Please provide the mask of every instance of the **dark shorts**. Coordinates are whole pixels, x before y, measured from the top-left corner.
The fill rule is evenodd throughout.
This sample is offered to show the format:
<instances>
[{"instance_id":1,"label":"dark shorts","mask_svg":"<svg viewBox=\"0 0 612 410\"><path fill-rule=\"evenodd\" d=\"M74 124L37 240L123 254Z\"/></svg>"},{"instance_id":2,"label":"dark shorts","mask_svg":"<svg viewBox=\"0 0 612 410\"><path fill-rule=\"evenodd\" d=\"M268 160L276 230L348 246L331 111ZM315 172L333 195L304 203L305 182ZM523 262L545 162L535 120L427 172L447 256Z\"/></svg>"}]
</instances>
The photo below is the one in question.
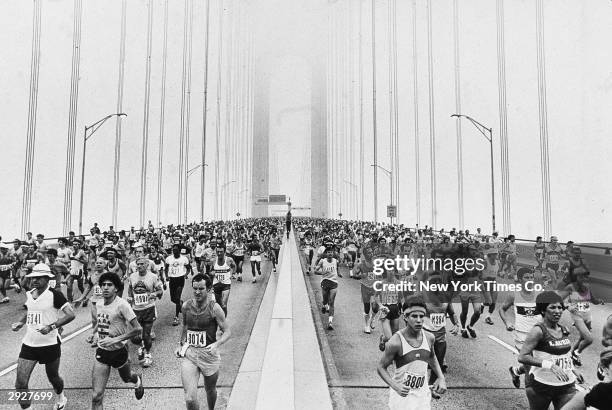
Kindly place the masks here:
<instances>
[{"instance_id":1,"label":"dark shorts","mask_svg":"<svg viewBox=\"0 0 612 410\"><path fill-rule=\"evenodd\" d=\"M483 297L481 293L477 292L463 292L459 295L461 302L465 302L465 301L473 303L482 303L483 301Z\"/></svg>"},{"instance_id":2,"label":"dark shorts","mask_svg":"<svg viewBox=\"0 0 612 410\"><path fill-rule=\"evenodd\" d=\"M125 346L120 349L111 351L98 348L96 351L96 360L101 363L110 366L114 368L119 368L125 365L129 361L129 357L127 348Z\"/></svg>"},{"instance_id":3,"label":"dark shorts","mask_svg":"<svg viewBox=\"0 0 612 410\"><path fill-rule=\"evenodd\" d=\"M240 256L232 255L232 257L235 263L238 264L240 262L244 262L244 255Z\"/></svg>"},{"instance_id":4,"label":"dark shorts","mask_svg":"<svg viewBox=\"0 0 612 410\"><path fill-rule=\"evenodd\" d=\"M553 386L544 384L534 379L532 374L525 379L529 379L529 383L528 387L533 390L537 396L544 398L551 399L566 395L574 395L577 391L574 383L569 384L560 386Z\"/></svg>"},{"instance_id":5,"label":"dark shorts","mask_svg":"<svg viewBox=\"0 0 612 410\"><path fill-rule=\"evenodd\" d=\"M389 313L387 315L387 319L392 320L398 319L400 315L400 308L398 304L384 304L382 305L386 307L389 309Z\"/></svg>"},{"instance_id":6,"label":"dark shorts","mask_svg":"<svg viewBox=\"0 0 612 410\"><path fill-rule=\"evenodd\" d=\"M338 285L337 283L327 279L323 279L321 283L321 286L323 290L330 290L335 289L339 286Z\"/></svg>"},{"instance_id":7,"label":"dark shorts","mask_svg":"<svg viewBox=\"0 0 612 410\"><path fill-rule=\"evenodd\" d=\"M156 319L156 313L155 306L153 306L143 310L134 310L137 319L140 324L147 323L151 323L155 321Z\"/></svg>"},{"instance_id":8,"label":"dark shorts","mask_svg":"<svg viewBox=\"0 0 612 410\"><path fill-rule=\"evenodd\" d=\"M51 363L55 361L61 357L61 352L60 343L54 345L42 346L34 347L23 344L22 345L19 357L20 358L28 360L35 361L41 364L47 364Z\"/></svg>"},{"instance_id":9,"label":"dark shorts","mask_svg":"<svg viewBox=\"0 0 612 410\"><path fill-rule=\"evenodd\" d=\"M6 270L4 271L0 271L0 278L5 280L9 278L10 276L11 271L10 270Z\"/></svg>"},{"instance_id":10,"label":"dark shorts","mask_svg":"<svg viewBox=\"0 0 612 410\"><path fill-rule=\"evenodd\" d=\"M558 271L560 266L558 263L547 263L546 266L547 269L550 269L554 271Z\"/></svg>"},{"instance_id":11,"label":"dark shorts","mask_svg":"<svg viewBox=\"0 0 612 410\"><path fill-rule=\"evenodd\" d=\"M220 293L226 290L230 290L231 289L231 285L229 284L217 283L213 285L213 289L214 293Z\"/></svg>"}]
</instances>

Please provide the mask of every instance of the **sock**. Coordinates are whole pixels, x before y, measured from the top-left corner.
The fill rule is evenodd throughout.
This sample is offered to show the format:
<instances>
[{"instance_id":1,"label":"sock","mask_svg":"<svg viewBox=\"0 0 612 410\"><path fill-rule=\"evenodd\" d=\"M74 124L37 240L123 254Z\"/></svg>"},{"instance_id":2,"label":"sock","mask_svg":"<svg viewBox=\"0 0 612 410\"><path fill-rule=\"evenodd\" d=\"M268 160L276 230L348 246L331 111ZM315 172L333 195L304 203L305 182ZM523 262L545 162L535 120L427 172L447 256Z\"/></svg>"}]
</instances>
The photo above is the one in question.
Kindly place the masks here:
<instances>
[{"instance_id":1,"label":"sock","mask_svg":"<svg viewBox=\"0 0 612 410\"><path fill-rule=\"evenodd\" d=\"M58 400L56 401L61 402L62 402L66 400L66 398L63 391L61 393L57 394L57 398Z\"/></svg>"},{"instance_id":2,"label":"sock","mask_svg":"<svg viewBox=\"0 0 612 410\"><path fill-rule=\"evenodd\" d=\"M484 313L485 317L485 319L488 318L490 318L490 314L488 310L487 309Z\"/></svg>"},{"instance_id":3,"label":"sock","mask_svg":"<svg viewBox=\"0 0 612 410\"><path fill-rule=\"evenodd\" d=\"M137 382L135 384L135 388L137 388L141 386L141 380L140 376L137 376Z\"/></svg>"},{"instance_id":4,"label":"sock","mask_svg":"<svg viewBox=\"0 0 612 410\"><path fill-rule=\"evenodd\" d=\"M333 320L333 316L329 316L329 322L332 322Z\"/></svg>"}]
</instances>

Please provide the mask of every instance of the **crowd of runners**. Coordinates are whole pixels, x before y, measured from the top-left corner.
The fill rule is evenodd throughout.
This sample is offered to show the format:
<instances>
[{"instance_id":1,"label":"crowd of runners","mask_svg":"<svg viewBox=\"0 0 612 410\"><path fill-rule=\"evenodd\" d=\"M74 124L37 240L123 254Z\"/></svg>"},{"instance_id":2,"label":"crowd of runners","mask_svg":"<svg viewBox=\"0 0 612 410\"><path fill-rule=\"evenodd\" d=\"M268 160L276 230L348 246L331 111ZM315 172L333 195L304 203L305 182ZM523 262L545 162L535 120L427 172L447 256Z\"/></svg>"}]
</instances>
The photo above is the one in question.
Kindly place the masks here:
<instances>
[{"instance_id":1,"label":"crowd of runners","mask_svg":"<svg viewBox=\"0 0 612 410\"><path fill-rule=\"evenodd\" d=\"M144 394L143 372L134 370L133 361L148 369L153 364L154 324L158 315L156 305L166 292L176 308L171 326L178 326L176 356L181 358L181 375L187 409L198 409L197 390L200 374L204 377L208 408L214 408L217 396L216 386L220 361L219 349L231 336L227 308L233 281L243 281L243 265L248 260L253 284L262 276L261 264L262 256L271 262L275 273L283 234L283 218L267 218L219 222L209 222L155 229L151 224L145 229L115 232L112 227L102 233L96 223L87 238L72 234L50 245L41 234L34 241L30 233L25 241L15 240L11 249L4 243L0 249L0 274L3 303L10 303L7 289L26 293L26 301L19 319L11 325L14 332L26 328L17 364L16 392L27 392L30 376L37 363L44 365L48 379L57 395L55 409L64 409L67 403L63 380L59 373L63 326L75 319L75 309L89 306L91 312L92 334L85 340L95 349L95 358L92 362L92 409L101 409L107 382L112 368L116 369L124 382L133 385L136 399L140 400ZM21 408L30 408L29 395L19 396ZM130 360L129 341L135 346L135 360ZM74 299L76 283L80 296Z\"/></svg>"},{"instance_id":2,"label":"crowd of runners","mask_svg":"<svg viewBox=\"0 0 612 410\"><path fill-rule=\"evenodd\" d=\"M524 255L535 261L530 267L519 263L519 248L513 235L501 239L496 231L487 236L479 229L473 234L468 231L423 229L364 222L321 219L296 219L294 225L300 241L306 274L321 275L322 313L327 315L327 329L334 330L333 317L342 314L335 307L336 294L342 286L340 265L346 266L348 277L360 281L361 295L360 304L363 314L363 332L370 335L375 328L380 329L379 339L372 342L383 352L376 371L390 388L389 405L391 409L430 409L431 398L438 398L447 389L444 376L449 366L445 360L447 348L446 333L460 334L464 338L478 338L474 326L483 315L485 323L493 326L496 312L508 331L512 332L518 361L509 364L509 383L520 389L522 374L527 398L531 409L548 409L551 404L557 409L612 408L612 315L603 329L592 329L591 305L603 303L591 294L589 282L589 270L582 257L581 250L570 241L563 248L554 235L546 244L539 236L531 250L522 247ZM578 369L582 366L581 353L597 339L604 345L596 377L602 381L589 392L578 392L576 385L585 382ZM565 309L576 334L574 341L570 337L570 329L559 321ZM480 262L468 267L467 259ZM401 263L406 260L417 261L406 266ZM458 318L453 303L461 309ZM449 268L441 263L452 262ZM394 364L393 373L388 370Z\"/></svg>"},{"instance_id":3,"label":"crowd of runners","mask_svg":"<svg viewBox=\"0 0 612 410\"><path fill-rule=\"evenodd\" d=\"M269 259L275 272L283 236L293 229L301 250L305 275L321 275L322 314L327 316L326 327L332 332L336 313L335 299L342 280L360 280L362 321L358 326L367 334L380 333L371 346L382 351L377 372L389 387L389 408L425 409L446 390L446 331L468 338L478 338L474 326L481 318L491 326L498 317L514 338L518 361L509 364L509 383L521 388L521 375L531 409L564 408L610 408L612 373L612 316L603 329L592 329L591 304L602 303L590 293L589 272L578 247L569 241L564 248L553 235L546 243L539 236L529 255L536 259L533 267L518 264L519 249L513 235L501 239L497 233L449 231L350 221L308 218L292 218L289 212L286 218L243 219L154 228L150 222L147 228L116 231L111 227L103 233L96 223L87 237L72 234L52 244L42 235L0 244L0 286L3 304L10 302L6 289L27 293L23 315L12 326L14 332L26 327L17 367L16 390L27 391L30 376L37 363L45 365L48 378L57 395L56 409L65 409L67 400L59 370L62 328L75 318L75 308L90 309L92 330L86 342L96 348L92 366L92 408L102 408L105 388L112 368L116 368L123 382L132 384L137 400L144 396L143 370L135 371L134 361L146 368L153 365L154 327L159 299L168 297L174 306L174 318L169 325L180 326L175 354L181 359L181 373L187 409L198 409L197 388L200 373L204 378L208 408L214 408L220 358L219 349L231 336L228 305L232 284L243 280L244 263L248 263L253 284L260 278L262 257ZM576 384L583 382L581 353L602 335L603 348L597 376L602 382L586 393L577 393ZM479 286L488 281L523 285L518 291L479 290ZM453 260L453 270L439 264L399 266L403 257L413 260ZM579 335L572 341L569 329L559 321L566 308ZM477 266L458 265L456 261L470 259L482 261ZM129 344L133 344L135 360L130 361ZM344 264L349 275L342 277L339 267ZM461 284L457 289L443 287L453 282ZM31 405L26 398L20 402L22 409ZM431 287L423 292L423 282Z\"/></svg>"}]
</instances>

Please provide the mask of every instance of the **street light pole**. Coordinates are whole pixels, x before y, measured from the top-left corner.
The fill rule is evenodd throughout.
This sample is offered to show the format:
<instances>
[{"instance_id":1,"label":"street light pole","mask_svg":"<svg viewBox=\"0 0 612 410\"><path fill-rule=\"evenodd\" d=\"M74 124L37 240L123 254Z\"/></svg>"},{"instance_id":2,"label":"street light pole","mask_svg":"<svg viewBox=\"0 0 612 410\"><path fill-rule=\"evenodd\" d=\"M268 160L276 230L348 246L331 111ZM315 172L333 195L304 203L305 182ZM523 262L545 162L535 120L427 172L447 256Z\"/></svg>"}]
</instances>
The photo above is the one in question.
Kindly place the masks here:
<instances>
[{"instance_id":1,"label":"street light pole","mask_svg":"<svg viewBox=\"0 0 612 410\"><path fill-rule=\"evenodd\" d=\"M231 184L236 182L236 180L232 180L223 184L221 187L220 195L221 207L220 213L221 215L221 219L223 219L224 211L223 204L224 192L225 188Z\"/></svg>"},{"instance_id":2,"label":"street light pole","mask_svg":"<svg viewBox=\"0 0 612 410\"><path fill-rule=\"evenodd\" d=\"M390 205L393 206L393 172L377 164L371 164L371 166L375 169L379 168L380 169L389 177L390 189ZM393 217L390 217L390 222L392 225L393 221Z\"/></svg>"},{"instance_id":3,"label":"street light pole","mask_svg":"<svg viewBox=\"0 0 612 410\"><path fill-rule=\"evenodd\" d=\"M341 219L342 211L342 195L337 191L333 189L329 189L329 191L333 192L338 195L339 199L339 210L338 214Z\"/></svg>"},{"instance_id":4,"label":"street light pole","mask_svg":"<svg viewBox=\"0 0 612 410\"><path fill-rule=\"evenodd\" d=\"M457 114L452 114L450 117L465 118L471 122L481 133L490 144L490 158L491 180L491 194L492 216L492 231L495 232L496 231L495 208L495 199L494 176L494 167L493 144L493 137L492 128L489 128L467 115Z\"/></svg>"},{"instance_id":5,"label":"street light pole","mask_svg":"<svg viewBox=\"0 0 612 410\"><path fill-rule=\"evenodd\" d=\"M79 235L83 234L82 233L82 221L83 213L84 191L85 164L86 156L86 143L89 138L102 126L104 122L111 118L115 116L128 116L124 113L114 113L116 114L111 114L101 119L90 126L84 126L83 143L82 165L81 174L80 201L79 212ZM87 133L89 130L92 130L88 137Z\"/></svg>"}]
</instances>

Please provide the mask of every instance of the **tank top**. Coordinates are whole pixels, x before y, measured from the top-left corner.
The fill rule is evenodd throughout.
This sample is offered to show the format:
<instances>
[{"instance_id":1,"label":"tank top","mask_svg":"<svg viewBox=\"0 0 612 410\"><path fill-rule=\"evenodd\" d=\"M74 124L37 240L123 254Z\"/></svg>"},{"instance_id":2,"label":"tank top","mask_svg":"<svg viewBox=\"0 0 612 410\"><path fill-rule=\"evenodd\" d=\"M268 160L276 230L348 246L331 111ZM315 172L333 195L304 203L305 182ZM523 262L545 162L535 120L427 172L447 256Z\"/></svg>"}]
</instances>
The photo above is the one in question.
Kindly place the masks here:
<instances>
[{"instance_id":1,"label":"tank top","mask_svg":"<svg viewBox=\"0 0 612 410\"><path fill-rule=\"evenodd\" d=\"M587 321L591 321L592 317L591 316L590 302L592 297L590 289L587 288L585 292L581 293L574 287L568 298L569 305L572 305L576 307L578 312L577 313L583 320Z\"/></svg>"},{"instance_id":2,"label":"tank top","mask_svg":"<svg viewBox=\"0 0 612 410\"><path fill-rule=\"evenodd\" d=\"M535 301L535 293L531 295L531 300L528 300L520 291L516 291L514 295L514 303L515 323L514 327L516 332L527 334L540 320L541 316L535 313L536 304Z\"/></svg>"},{"instance_id":3,"label":"tank top","mask_svg":"<svg viewBox=\"0 0 612 410\"><path fill-rule=\"evenodd\" d=\"M381 274L375 274L373 271L373 264L370 262L362 262L356 267L359 269L361 276L360 283L364 286L368 288L372 288L375 281L381 279Z\"/></svg>"},{"instance_id":4,"label":"tank top","mask_svg":"<svg viewBox=\"0 0 612 410\"><path fill-rule=\"evenodd\" d=\"M231 269L228 263L228 259L226 255L223 265L219 265L217 259L215 259L213 270L213 285L218 283L225 284L231 284L231 279L230 275Z\"/></svg>"},{"instance_id":5,"label":"tank top","mask_svg":"<svg viewBox=\"0 0 612 410\"><path fill-rule=\"evenodd\" d=\"M536 243L534 246L534 252L536 256L540 256L544 253L545 245L546 244L540 243Z\"/></svg>"},{"instance_id":6,"label":"tank top","mask_svg":"<svg viewBox=\"0 0 612 410\"><path fill-rule=\"evenodd\" d=\"M236 245L236 246L234 250L233 255L237 257L244 257L245 252L246 248L244 244Z\"/></svg>"},{"instance_id":7,"label":"tank top","mask_svg":"<svg viewBox=\"0 0 612 410\"><path fill-rule=\"evenodd\" d=\"M483 278L496 278L499 270L499 261L497 260L496 259L494 264L492 263L487 259L486 262L487 262L485 267L482 273Z\"/></svg>"},{"instance_id":8,"label":"tank top","mask_svg":"<svg viewBox=\"0 0 612 410\"><path fill-rule=\"evenodd\" d=\"M414 347L409 344L400 331L397 332L401 341L402 347L402 351L401 356L394 359L396 369L394 376L394 380L411 388L409 395L413 394L420 395L429 395L428 379L427 374L428 364L427 360L431 354L431 349L427 340L425 331L421 329L422 342L418 347Z\"/></svg>"},{"instance_id":9,"label":"tank top","mask_svg":"<svg viewBox=\"0 0 612 410\"><path fill-rule=\"evenodd\" d=\"M326 259L322 259L322 276L323 274L322 280L327 280L338 283L337 282L338 277L337 272L337 265L338 263L336 259L332 258L332 261L330 262Z\"/></svg>"},{"instance_id":10,"label":"tank top","mask_svg":"<svg viewBox=\"0 0 612 410\"><path fill-rule=\"evenodd\" d=\"M576 379L573 369L573 364L570 352L572 346L569 337L569 331L564 327L559 325L563 334L558 338L552 335L543 323L538 323L535 325L540 327L543 333L543 337L538 343L532 353L534 358L542 360L552 360L554 364L561 368L565 372L570 380L566 382L559 380L551 370L538 367L531 367L530 371L533 375L535 380L543 384L554 386L563 386L574 383Z\"/></svg>"},{"instance_id":11,"label":"tank top","mask_svg":"<svg viewBox=\"0 0 612 410\"><path fill-rule=\"evenodd\" d=\"M386 305L397 304L400 298L400 293L397 289L391 290L387 287L382 288L383 286L387 285L400 285L400 282L395 281L389 282L387 280L383 280L380 286L383 290L380 291L380 300L382 304Z\"/></svg>"},{"instance_id":12,"label":"tank top","mask_svg":"<svg viewBox=\"0 0 612 410\"><path fill-rule=\"evenodd\" d=\"M202 311L197 308L195 300L191 299L185 303L184 310L186 317L185 324L187 328L187 343L194 347L204 347L216 342L216 335L218 324L213 311L215 303L214 299L209 301Z\"/></svg>"},{"instance_id":13,"label":"tank top","mask_svg":"<svg viewBox=\"0 0 612 410\"><path fill-rule=\"evenodd\" d=\"M553 247L548 247L546 250L548 263L553 264L558 264L560 260L561 248L559 247L551 248Z\"/></svg>"},{"instance_id":14,"label":"tank top","mask_svg":"<svg viewBox=\"0 0 612 410\"><path fill-rule=\"evenodd\" d=\"M425 318L423 325L423 329L432 333L436 336L436 341L445 334L447 304L444 303L439 305L436 305L432 303L427 303L427 310L428 314Z\"/></svg>"}]
</instances>

